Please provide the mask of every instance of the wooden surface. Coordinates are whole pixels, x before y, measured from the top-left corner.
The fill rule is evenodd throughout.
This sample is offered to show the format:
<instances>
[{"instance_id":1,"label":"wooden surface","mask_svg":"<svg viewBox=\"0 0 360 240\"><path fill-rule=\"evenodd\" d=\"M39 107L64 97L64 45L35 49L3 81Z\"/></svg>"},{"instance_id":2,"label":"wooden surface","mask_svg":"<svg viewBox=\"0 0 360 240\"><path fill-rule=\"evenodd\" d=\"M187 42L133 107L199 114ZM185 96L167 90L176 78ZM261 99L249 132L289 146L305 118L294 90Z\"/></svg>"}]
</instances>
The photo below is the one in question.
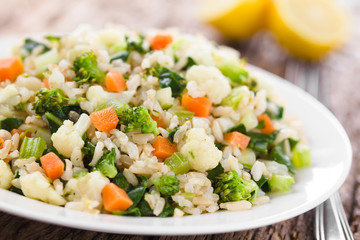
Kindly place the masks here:
<instances>
[{"instance_id":1,"label":"wooden surface","mask_svg":"<svg viewBox=\"0 0 360 240\"><path fill-rule=\"evenodd\" d=\"M21 35L25 33L72 31L79 23L89 23L99 27L109 22L126 25L132 28L163 27L174 26L191 33L200 32L222 44L227 44L240 50L250 63L261 67L282 77L292 78L291 73L304 63L292 58L278 46L272 36L266 33L259 33L250 40L240 43L228 42L210 27L200 23L196 17L196 0L168 1L164 0L144 1L109 0L103 1L89 0L65 1L17 0L1 0L0 15L0 37L6 35ZM355 239L360 239L360 176L356 176L360 166L360 77L360 6L353 6L351 10L355 13L352 20L354 30L349 42L346 47L332 55L324 61L314 67L319 68L323 92L328 104L335 115L344 126L351 140L353 149L353 165L349 176L340 191L346 213L348 217ZM209 239L314 239L314 209L295 218L272 225L252 230L223 234L179 237L161 236L141 236L119 235L79 230L29 220L0 212L0 239L129 239L133 240L158 239L164 240Z\"/></svg>"}]
</instances>

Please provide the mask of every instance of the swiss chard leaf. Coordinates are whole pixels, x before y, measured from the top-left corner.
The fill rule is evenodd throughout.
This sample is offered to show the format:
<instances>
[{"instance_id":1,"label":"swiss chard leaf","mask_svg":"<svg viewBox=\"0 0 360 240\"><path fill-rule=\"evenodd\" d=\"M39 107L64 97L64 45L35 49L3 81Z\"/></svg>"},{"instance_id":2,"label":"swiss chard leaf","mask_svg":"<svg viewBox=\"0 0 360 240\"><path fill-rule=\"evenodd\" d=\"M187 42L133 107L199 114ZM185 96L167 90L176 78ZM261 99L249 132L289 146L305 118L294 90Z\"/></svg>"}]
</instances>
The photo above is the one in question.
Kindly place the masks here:
<instances>
[{"instance_id":1,"label":"swiss chard leaf","mask_svg":"<svg viewBox=\"0 0 360 240\"><path fill-rule=\"evenodd\" d=\"M269 179L264 176L263 176L259 179L261 180L255 181L256 183L259 187L260 188L265 192L269 192L270 190Z\"/></svg>"},{"instance_id":2,"label":"swiss chard leaf","mask_svg":"<svg viewBox=\"0 0 360 240\"><path fill-rule=\"evenodd\" d=\"M146 200L144 199L142 199L139 204L138 206L140 210L142 216L153 216L153 211L150 207Z\"/></svg>"},{"instance_id":3,"label":"swiss chard leaf","mask_svg":"<svg viewBox=\"0 0 360 240\"><path fill-rule=\"evenodd\" d=\"M95 151L95 145L91 143L91 141L87 138L86 138L84 146L82 149L82 153L84 154L83 161L85 167L88 167L90 162L91 162Z\"/></svg>"},{"instance_id":4,"label":"swiss chard leaf","mask_svg":"<svg viewBox=\"0 0 360 240\"><path fill-rule=\"evenodd\" d=\"M40 53L44 53L50 50L50 48L46 45L43 43L38 42L33 40L29 38L28 38L26 39L25 40L24 45L21 47L25 50L30 54L31 54L34 49L39 46L41 46L43 47L43 51Z\"/></svg>"},{"instance_id":5,"label":"swiss chard leaf","mask_svg":"<svg viewBox=\"0 0 360 240\"><path fill-rule=\"evenodd\" d=\"M160 65L158 65L158 66L154 68L153 73L157 78L158 76L160 87L163 88L170 87L172 91L172 97L176 98L176 97L180 96L183 90L185 89L186 85L185 79L177 73L166 68Z\"/></svg>"},{"instance_id":6,"label":"swiss chard leaf","mask_svg":"<svg viewBox=\"0 0 360 240\"><path fill-rule=\"evenodd\" d=\"M127 192L132 188L131 184L129 183L123 173L124 169L120 170L116 176L113 181L117 186L121 188Z\"/></svg>"},{"instance_id":7,"label":"swiss chard leaf","mask_svg":"<svg viewBox=\"0 0 360 240\"><path fill-rule=\"evenodd\" d=\"M215 168L209 171L208 172L207 178L211 180L212 181L214 181L217 176L223 173L224 173L224 169L220 163L215 167Z\"/></svg>"},{"instance_id":8,"label":"swiss chard leaf","mask_svg":"<svg viewBox=\"0 0 360 240\"><path fill-rule=\"evenodd\" d=\"M268 135L269 134L265 134L256 132L249 132L245 135L248 135L251 139L249 144L249 148L251 148L259 153L268 154L268 150L270 145L275 139L278 132L279 131L276 131L272 133Z\"/></svg>"},{"instance_id":9,"label":"swiss chard leaf","mask_svg":"<svg viewBox=\"0 0 360 240\"><path fill-rule=\"evenodd\" d=\"M236 125L233 127L227 130L228 133L236 131L237 132L244 133L242 134L247 134L246 128L244 124L243 123L239 123L241 124Z\"/></svg>"},{"instance_id":10,"label":"swiss chard leaf","mask_svg":"<svg viewBox=\"0 0 360 240\"><path fill-rule=\"evenodd\" d=\"M25 122L24 121L23 119L15 118L7 118L0 121L0 128L6 130L10 132L11 130L16 129Z\"/></svg>"},{"instance_id":11,"label":"swiss chard leaf","mask_svg":"<svg viewBox=\"0 0 360 240\"><path fill-rule=\"evenodd\" d=\"M172 203L174 202L170 199L172 198L165 198L165 205L161 214L160 213L160 217L166 218L164 217L172 216L174 213L175 208L174 208Z\"/></svg>"},{"instance_id":12,"label":"swiss chard leaf","mask_svg":"<svg viewBox=\"0 0 360 240\"><path fill-rule=\"evenodd\" d=\"M289 140L290 148L292 150L293 150L299 141L300 140L296 140L292 138L287 139Z\"/></svg>"},{"instance_id":13,"label":"swiss chard leaf","mask_svg":"<svg viewBox=\"0 0 360 240\"><path fill-rule=\"evenodd\" d=\"M141 216L141 212L139 208L133 208L133 209L122 211L117 211L111 212L115 215L119 215L120 216L124 215L133 216Z\"/></svg>"},{"instance_id":14,"label":"swiss chard leaf","mask_svg":"<svg viewBox=\"0 0 360 240\"><path fill-rule=\"evenodd\" d=\"M197 64L194 60L193 58L189 57L187 57L187 61L186 65L180 70L186 70L193 66L193 65L197 65Z\"/></svg>"},{"instance_id":15,"label":"swiss chard leaf","mask_svg":"<svg viewBox=\"0 0 360 240\"><path fill-rule=\"evenodd\" d=\"M287 166L288 170L293 174L295 174L295 171L292 163L290 157L285 153L284 140L273 147L270 152L269 159L277 162L286 166Z\"/></svg>"},{"instance_id":16,"label":"swiss chard leaf","mask_svg":"<svg viewBox=\"0 0 360 240\"><path fill-rule=\"evenodd\" d=\"M123 51L121 52L120 52L116 54L110 59L110 63L111 63L116 60L120 59L124 62L126 62L130 54L130 52L128 51Z\"/></svg>"},{"instance_id":17,"label":"swiss chard leaf","mask_svg":"<svg viewBox=\"0 0 360 240\"><path fill-rule=\"evenodd\" d=\"M147 186L148 182L148 178L146 176L142 175L141 174L141 179L142 181L139 186L128 192L128 195L133 202L133 205L129 209L135 208L137 205L143 198L146 191Z\"/></svg>"},{"instance_id":18,"label":"swiss chard leaf","mask_svg":"<svg viewBox=\"0 0 360 240\"><path fill-rule=\"evenodd\" d=\"M178 131L179 127L177 127L175 128L169 132L168 139L171 143L174 143L174 136L177 131Z\"/></svg>"},{"instance_id":19,"label":"swiss chard leaf","mask_svg":"<svg viewBox=\"0 0 360 240\"><path fill-rule=\"evenodd\" d=\"M221 150L228 145L221 143L216 143L215 146L220 150Z\"/></svg>"},{"instance_id":20,"label":"swiss chard leaf","mask_svg":"<svg viewBox=\"0 0 360 240\"><path fill-rule=\"evenodd\" d=\"M284 109L283 107L271 102L268 102L268 107L265 112L270 118L278 120L282 119L283 115ZM269 107L270 106L272 107Z\"/></svg>"},{"instance_id":21,"label":"swiss chard leaf","mask_svg":"<svg viewBox=\"0 0 360 240\"><path fill-rule=\"evenodd\" d=\"M63 122L63 120L53 114L49 112L46 112L45 115L47 120L48 120L50 132L53 134L54 133L59 129Z\"/></svg>"}]
</instances>

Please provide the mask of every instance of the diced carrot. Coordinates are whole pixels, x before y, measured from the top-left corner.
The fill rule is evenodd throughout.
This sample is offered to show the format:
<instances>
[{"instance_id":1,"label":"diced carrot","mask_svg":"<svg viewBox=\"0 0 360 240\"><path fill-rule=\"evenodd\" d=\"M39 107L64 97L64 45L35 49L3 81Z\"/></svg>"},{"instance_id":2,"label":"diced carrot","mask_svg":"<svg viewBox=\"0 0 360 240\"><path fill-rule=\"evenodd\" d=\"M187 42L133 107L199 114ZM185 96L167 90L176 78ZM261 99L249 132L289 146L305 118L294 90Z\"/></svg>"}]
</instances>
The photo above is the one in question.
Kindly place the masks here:
<instances>
[{"instance_id":1,"label":"diced carrot","mask_svg":"<svg viewBox=\"0 0 360 240\"><path fill-rule=\"evenodd\" d=\"M170 35L158 34L152 38L150 42L152 49L157 50L161 50L167 47L173 40L172 36Z\"/></svg>"},{"instance_id":2,"label":"diced carrot","mask_svg":"<svg viewBox=\"0 0 360 240\"><path fill-rule=\"evenodd\" d=\"M177 148L176 144L172 144L167 138L161 136L157 136L152 146L153 146L154 150L153 150L152 154L158 158L160 158L160 161L162 161L167 158L171 156L174 153L178 151Z\"/></svg>"},{"instance_id":3,"label":"diced carrot","mask_svg":"<svg viewBox=\"0 0 360 240\"><path fill-rule=\"evenodd\" d=\"M205 97L198 97L194 98L190 96L190 95L186 93L187 94L183 94L182 99L181 105L188 110L194 112L195 116L202 117L208 117L210 113L212 102L212 101Z\"/></svg>"},{"instance_id":4,"label":"diced carrot","mask_svg":"<svg viewBox=\"0 0 360 240\"><path fill-rule=\"evenodd\" d=\"M5 143L4 139L0 138L0 148L1 150L4 146L4 141Z\"/></svg>"},{"instance_id":5,"label":"diced carrot","mask_svg":"<svg viewBox=\"0 0 360 240\"><path fill-rule=\"evenodd\" d=\"M262 130L261 128L261 133L268 134L270 134L275 131L275 129L270 118L267 114L266 115L265 113L261 115L257 118L259 122L262 121L264 122L264 126L265 126Z\"/></svg>"},{"instance_id":6,"label":"diced carrot","mask_svg":"<svg viewBox=\"0 0 360 240\"><path fill-rule=\"evenodd\" d=\"M97 130L104 132L109 132L114 129L115 129L119 121L117 114L114 108L113 107L109 107L109 108L104 109L90 114L90 119Z\"/></svg>"},{"instance_id":7,"label":"diced carrot","mask_svg":"<svg viewBox=\"0 0 360 240\"><path fill-rule=\"evenodd\" d=\"M50 89L49 81L48 78L44 78L43 80L44 86L48 89Z\"/></svg>"},{"instance_id":8,"label":"diced carrot","mask_svg":"<svg viewBox=\"0 0 360 240\"><path fill-rule=\"evenodd\" d=\"M129 207L133 205L133 202L124 190L113 183L109 183L102 189L102 193L103 203L105 210L111 212L119 210L119 211L123 211L129 208Z\"/></svg>"},{"instance_id":9,"label":"diced carrot","mask_svg":"<svg viewBox=\"0 0 360 240\"><path fill-rule=\"evenodd\" d=\"M55 153L51 152L50 152L45 155L41 157L40 156L40 161L43 169L44 169L47 176L53 180L54 180L61 177L64 171L64 164L61 160Z\"/></svg>"},{"instance_id":10,"label":"diced carrot","mask_svg":"<svg viewBox=\"0 0 360 240\"><path fill-rule=\"evenodd\" d=\"M11 81L15 81L18 76L24 72L24 68L22 62L19 57L12 57L8 58L4 58L0 59L0 81L8 79Z\"/></svg>"},{"instance_id":11,"label":"diced carrot","mask_svg":"<svg viewBox=\"0 0 360 240\"><path fill-rule=\"evenodd\" d=\"M151 116L151 117L155 122L156 120L157 126L158 127L165 128L165 124L162 118L154 116Z\"/></svg>"},{"instance_id":12,"label":"diced carrot","mask_svg":"<svg viewBox=\"0 0 360 240\"><path fill-rule=\"evenodd\" d=\"M21 134L22 134L26 131L19 129L14 129L10 131L11 135L13 135L17 133L21 136ZM31 137L33 132L34 131L31 130L27 131L25 135L24 134L23 139L26 135L26 137Z\"/></svg>"},{"instance_id":13,"label":"diced carrot","mask_svg":"<svg viewBox=\"0 0 360 240\"><path fill-rule=\"evenodd\" d=\"M245 150L247 147L249 143L251 138L250 137L243 134L239 132L233 131L235 132L228 133L225 135L225 139L228 143L237 147L241 149L241 150Z\"/></svg>"},{"instance_id":14,"label":"diced carrot","mask_svg":"<svg viewBox=\"0 0 360 240\"><path fill-rule=\"evenodd\" d=\"M106 86L107 90L113 92L117 92L121 93L122 92L127 88L125 79L121 73L116 71L111 71L106 74Z\"/></svg>"}]
</instances>

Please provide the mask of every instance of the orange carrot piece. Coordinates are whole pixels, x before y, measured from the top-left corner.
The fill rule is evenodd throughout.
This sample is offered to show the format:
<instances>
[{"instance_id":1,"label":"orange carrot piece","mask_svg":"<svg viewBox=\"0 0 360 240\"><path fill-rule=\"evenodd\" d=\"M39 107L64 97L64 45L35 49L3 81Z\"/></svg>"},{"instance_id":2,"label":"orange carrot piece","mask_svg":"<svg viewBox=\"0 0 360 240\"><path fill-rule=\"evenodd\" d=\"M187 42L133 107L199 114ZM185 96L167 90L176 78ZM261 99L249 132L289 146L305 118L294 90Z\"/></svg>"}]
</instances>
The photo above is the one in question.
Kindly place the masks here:
<instances>
[{"instance_id":1,"label":"orange carrot piece","mask_svg":"<svg viewBox=\"0 0 360 240\"><path fill-rule=\"evenodd\" d=\"M90 114L90 119L97 130L104 132L109 132L114 129L115 129L119 121L117 114L114 108L113 107L109 107L109 108L104 109L97 112L94 112Z\"/></svg>"},{"instance_id":2,"label":"orange carrot piece","mask_svg":"<svg viewBox=\"0 0 360 240\"><path fill-rule=\"evenodd\" d=\"M174 153L178 151L177 148L176 144L172 144L167 138L161 136L157 136L152 146L153 146L154 149L152 153L156 157L161 159L160 161L169 157Z\"/></svg>"},{"instance_id":3,"label":"orange carrot piece","mask_svg":"<svg viewBox=\"0 0 360 240\"><path fill-rule=\"evenodd\" d=\"M111 212L119 210L119 211L123 211L127 209L134 204L133 203L133 202L124 190L120 188L116 185L113 183L109 183L102 189L102 193L103 203L105 210Z\"/></svg>"},{"instance_id":4,"label":"orange carrot piece","mask_svg":"<svg viewBox=\"0 0 360 240\"><path fill-rule=\"evenodd\" d=\"M237 147L241 149L241 150L245 150L247 147L249 143L251 138L250 137L243 134L235 131L235 132L228 133L225 135L225 139L228 143Z\"/></svg>"},{"instance_id":5,"label":"orange carrot piece","mask_svg":"<svg viewBox=\"0 0 360 240\"><path fill-rule=\"evenodd\" d=\"M24 72L24 68L22 62L19 57L11 57L9 58L4 58L0 59L0 81L8 79L13 82L14 81L15 81L18 76Z\"/></svg>"},{"instance_id":6,"label":"orange carrot piece","mask_svg":"<svg viewBox=\"0 0 360 240\"><path fill-rule=\"evenodd\" d=\"M51 152L50 152L45 155L41 157L40 156L40 161L43 169L44 169L47 176L53 180L54 180L61 177L64 171L64 164L61 160L55 153Z\"/></svg>"},{"instance_id":7,"label":"orange carrot piece","mask_svg":"<svg viewBox=\"0 0 360 240\"><path fill-rule=\"evenodd\" d=\"M4 141L5 143L4 139L0 138L0 149L3 149L4 145Z\"/></svg>"},{"instance_id":8,"label":"orange carrot piece","mask_svg":"<svg viewBox=\"0 0 360 240\"><path fill-rule=\"evenodd\" d=\"M165 128L165 124L162 118L154 116L151 116L151 117L155 122L156 120L157 126L158 127Z\"/></svg>"},{"instance_id":9,"label":"orange carrot piece","mask_svg":"<svg viewBox=\"0 0 360 240\"><path fill-rule=\"evenodd\" d=\"M257 118L259 122L262 121L264 122L264 126L265 126L262 130L261 128L261 133L268 134L270 134L275 131L275 129L270 118L267 114L266 115L265 113L261 115Z\"/></svg>"},{"instance_id":10,"label":"orange carrot piece","mask_svg":"<svg viewBox=\"0 0 360 240\"><path fill-rule=\"evenodd\" d=\"M122 74L119 72L115 71L111 71L106 74L106 87L108 91L115 92L119 92L119 93L123 92L126 88L126 81Z\"/></svg>"},{"instance_id":11,"label":"orange carrot piece","mask_svg":"<svg viewBox=\"0 0 360 240\"><path fill-rule=\"evenodd\" d=\"M43 80L44 86L48 89L50 89L49 81L48 78L44 78Z\"/></svg>"},{"instance_id":12,"label":"orange carrot piece","mask_svg":"<svg viewBox=\"0 0 360 240\"><path fill-rule=\"evenodd\" d=\"M205 97L198 97L194 98L190 96L190 95L186 93L187 94L183 94L182 99L181 105L188 110L194 112L195 116L202 117L208 117L210 113L212 102L212 101Z\"/></svg>"},{"instance_id":13,"label":"orange carrot piece","mask_svg":"<svg viewBox=\"0 0 360 240\"><path fill-rule=\"evenodd\" d=\"M172 36L170 35L168 35L158 34L151 39L150 44L152 48L152 49L157 50L161 50L166 48L173 40Z\"/></svg>"}]
</instances>

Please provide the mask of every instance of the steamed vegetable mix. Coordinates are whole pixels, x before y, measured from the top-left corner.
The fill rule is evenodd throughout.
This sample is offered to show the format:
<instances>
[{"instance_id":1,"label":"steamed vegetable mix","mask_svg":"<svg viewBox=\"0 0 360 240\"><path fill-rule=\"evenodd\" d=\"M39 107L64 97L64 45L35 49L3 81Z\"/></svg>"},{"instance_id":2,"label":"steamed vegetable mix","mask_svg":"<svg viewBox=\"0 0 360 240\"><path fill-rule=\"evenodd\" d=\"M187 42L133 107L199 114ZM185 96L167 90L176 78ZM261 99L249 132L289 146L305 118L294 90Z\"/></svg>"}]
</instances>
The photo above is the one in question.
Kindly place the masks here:
<instances>
[{"instance_id":1,"label":"steamed vegetable mix","mask_svg":"<svg viewBox=\"0 0 360 240\"><path fill-rule=\"evenodd\" d=\"M18 46L14 48L14 57L0 59L0 187L33 199L75 210L96 214L101 213L123 216L178 217L227 210L245 210L270 201L269 193L295 191L295 175L299 168L311 166L310 149L300 131L299 122L292 121L276 92L260 79L255 79L237 52L227 47L217 45L201 37L184 35L171 30L153 30L140 33L122 28L111 27L97 32L87 28L81 28L72 33L62 36L46 36L42 38L27 38Z\"/></svg>"}]
</instances>

